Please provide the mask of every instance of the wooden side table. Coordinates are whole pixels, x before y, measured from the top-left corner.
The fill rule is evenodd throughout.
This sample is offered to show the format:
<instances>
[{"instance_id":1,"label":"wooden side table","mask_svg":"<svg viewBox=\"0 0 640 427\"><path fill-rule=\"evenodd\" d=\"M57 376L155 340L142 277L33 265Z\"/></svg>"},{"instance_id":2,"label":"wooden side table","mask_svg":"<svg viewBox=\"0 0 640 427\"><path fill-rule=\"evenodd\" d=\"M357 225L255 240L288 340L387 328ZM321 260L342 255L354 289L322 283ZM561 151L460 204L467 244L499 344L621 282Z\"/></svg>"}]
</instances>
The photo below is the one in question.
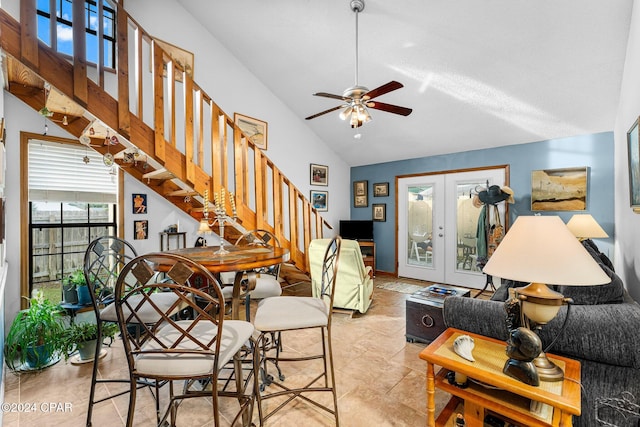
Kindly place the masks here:
<instances>
[{"instance_id":1,"label":"wooden side table","mask_svg":"<svg viewBox=\"0 0 640 427\"><path fill-rule=\"evenodd\" d=\"M572 416L581 414L580 393L580 362L571 359L547 354L547 356L562 368L565 374L564 381L550 382L542 381L538 387L528 385L502 373L502 369L507 359L505 342L460 330L449 328L420 353L420 358L427 361L427 427L444 425L457 409L459 403L464 402L464 415L467 427L483 427L486 413L492 412L520 425L529 427L556 426L572 426ZM467 361L453 352L453 342L459 335L469 335L474 339L475 345L473 353L476 362ZM436 387L454 395L436 421L435 416L435 391ZM461 373L472 379L467 388L461 388L449 383L447 375L451 371ZM534 414L530 409L531 401L541 402L542 410ZM434 371L434 364L443 368L436 374Z\"/></svg>"},{"instance_id":2,"label":"wooden side table","mask_svg":"<svg viewBox=\"0 0 640 427\"><path fill-rule=\"evenodd\" d=\"M172 249L177 249L186 248L186 232L160 232L160 251L165 251L165 238L166 240L166 250L171 250L171 239L174 238L177 246Z\"/></svg>"}]
</instances>

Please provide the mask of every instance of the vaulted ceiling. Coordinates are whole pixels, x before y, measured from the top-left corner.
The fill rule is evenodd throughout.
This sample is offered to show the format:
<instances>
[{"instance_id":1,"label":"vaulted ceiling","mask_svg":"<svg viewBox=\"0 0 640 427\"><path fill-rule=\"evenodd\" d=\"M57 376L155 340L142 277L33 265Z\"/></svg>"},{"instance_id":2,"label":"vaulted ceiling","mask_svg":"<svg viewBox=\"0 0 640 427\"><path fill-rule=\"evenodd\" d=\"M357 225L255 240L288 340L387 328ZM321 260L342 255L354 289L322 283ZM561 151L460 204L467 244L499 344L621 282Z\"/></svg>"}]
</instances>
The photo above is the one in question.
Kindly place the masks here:
<instances>
[{"instance_id":1,"label":"vaulted ceiling","mask_svg":"<svg viewBox=\"0 0 640 427\"><path fill-rule=\"evenodd\" d=\"M403 83L405 87L378 97L378 101L413 108L412 114L406 117L376 110L370 111L373 120L355 131L338 118L339 110L304 122L351 166L523 143L612 130L617 109L633 0L457 0L365 0L365 8L359 15L359 84L372 89L393 80ZM178 0L190 13L234 54L239 60L304 121L306 117L341 104L339 100L313 96L317 91L340 95L355 83L355 15L348 0L248 0L238 1Z\"/></svg>"}]
</instances>

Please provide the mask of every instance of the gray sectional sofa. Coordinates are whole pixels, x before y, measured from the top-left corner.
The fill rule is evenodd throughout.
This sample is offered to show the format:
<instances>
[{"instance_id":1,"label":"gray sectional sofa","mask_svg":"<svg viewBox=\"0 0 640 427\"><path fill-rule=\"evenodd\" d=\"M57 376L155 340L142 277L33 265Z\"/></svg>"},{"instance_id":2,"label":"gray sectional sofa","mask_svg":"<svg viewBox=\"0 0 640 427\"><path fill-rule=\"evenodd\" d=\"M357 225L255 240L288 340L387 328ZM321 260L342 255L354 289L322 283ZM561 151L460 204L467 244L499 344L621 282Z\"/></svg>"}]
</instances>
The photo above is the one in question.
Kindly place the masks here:
<instances>
[{"instance_id":1,"label":"gray sectional sofa","mask_svg":"<svg viewBox=\"0 0 640 427\"><path fill-rule=\"evenodd\" d=\"M605 426L640 426L640 306L628 295L621 281L601 254L591 247L589 242L584 242L585 247L600 264L603 269L613 280L607 285L584 287L557 287L558 291L575 300L570 308L566 328L548 352L576 359L581 362L582 396L582 415L574 418L574 425L586 427ZM508 298L508 288L522 286L522 283L506 281L494 295L492 300L452 297L446 298L443 307L445 325L503 340L507 339L507 328L505 322L504 300ZM564 305L556 317L542 329L541 337L544 348L561 332L568 308Z\"/></svg>"}]
</instances>

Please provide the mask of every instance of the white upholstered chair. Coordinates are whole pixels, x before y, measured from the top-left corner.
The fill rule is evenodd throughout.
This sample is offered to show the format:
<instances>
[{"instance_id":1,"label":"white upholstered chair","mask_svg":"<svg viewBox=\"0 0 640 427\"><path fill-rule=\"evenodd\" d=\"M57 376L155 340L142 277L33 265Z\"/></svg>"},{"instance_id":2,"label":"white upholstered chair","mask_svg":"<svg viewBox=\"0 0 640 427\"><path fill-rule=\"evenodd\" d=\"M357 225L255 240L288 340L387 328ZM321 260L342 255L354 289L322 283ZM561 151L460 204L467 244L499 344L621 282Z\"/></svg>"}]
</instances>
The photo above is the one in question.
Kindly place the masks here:
<instances>
[{"instance_id":1,"label":"white upholstered chair","mask_svg":"<svg viewBox=\"0 0 640 427\"><path fill-rule=\"evenodd\" d=\"M240 362L248 347L244 345L251 340L254 328L251 323L241 320L225 320L224 301L218 280L202 266L184 257L175 254L157 253L136 257L125 266L117 280L115 292L115 306L119 323L123 332L124 345L130 377L130 395L127 419L127 427L132 426L135 412L137 381L142 378L169 382L169 403L164 415L158 415L158 425L163 425L169 416L171 426L175 426L177 410L182 400L195 397L209 397L212 402L212 418L214 426L220 425L219 397L231 397L239 406L231 425L242 419L244 425L250 425L257 388L258 357L256 352L252 353L253 368L250 372L255 381L245 381ZM235 387L231 390L217 388L219 371L230 361L234 361ZM153 297L160 291L175 298L175 302L167 307L155 303ZM175 317L176 310L186 306L193 315L191 319L181 321ZM142 326L142 333L133 333L126 325L136 323ZM177 395L174 391L175 381L185 382ZM168 280L157 283L158 272L163 272ZM213 386L204 387L208 382Z\"/></svg>"},{"instance_id":2,"label":"white upholstered chair","mask_svg":"<svg viewBox=\"0 0 640 427\"><path fill-rule=\"evenodd\" d=\"M371 304L373 291L373 280L370 275L371 267L364 264L358 241L342 239L340 253L340 265L337 274L335 296L333 302L333 307L359 311L364 314ZM323 266L324 254L331 239L315 239L309 245L308 254L311 271L312 289L313 296L318 296L321 288L321 271Z\"/></svg>"},{"instance_id":3,"label":"white upholstered chair","mask_svg":"<svg viewBox=\"0 0 640 427\"><path fill-rule=\"evenodd\" d=\"M320 291L316 297L283 296L266 298L259 303L253 324L260 333L257 342L258 347L262 352L262 362L264 394L257 396L261 423L292 401L298 398L303 399L328 412L335 417L336 425L339 425L335 373L332 353L331 328L332 307L336 289L335 281L341 254L340 250L341 240L339 236L325 244L322 268L315 273L315 278L320 284ZM279 340L280 334L287 334L291 340L295 339L296 331L317 329L318 346L310 346L303 353L281 358ZM319 359L323 361L321 371L316 375L308 367L305 371L305 377L311 379L302 386L297 383L285 385L283 376L280 369L280 363L302 363ZM267 373L269 363L274 363L278 369L279 381ZM333 404L326 404L326 400L318 398L327 394L332 396ZM267 408L269 401L276 397L274 407ZM278 397L286 397L283 402ZM316 353L316 348L322 348Z\"/></svg>"}]
</instances>

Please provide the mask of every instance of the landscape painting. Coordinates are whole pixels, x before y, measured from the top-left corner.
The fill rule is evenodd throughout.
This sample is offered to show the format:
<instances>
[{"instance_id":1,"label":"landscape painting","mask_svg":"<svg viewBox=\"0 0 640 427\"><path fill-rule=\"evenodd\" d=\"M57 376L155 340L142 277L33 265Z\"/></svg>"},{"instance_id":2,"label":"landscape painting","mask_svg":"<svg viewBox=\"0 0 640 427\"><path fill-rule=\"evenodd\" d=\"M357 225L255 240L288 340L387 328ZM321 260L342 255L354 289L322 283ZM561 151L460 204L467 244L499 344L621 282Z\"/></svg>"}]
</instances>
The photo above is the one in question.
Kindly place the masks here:
<instances>
[{"instance_id":1,"label":"landscape painting","mask_svg":"<svg viewBox=\"0 0 640 427\"><path fill-rule=\"evenodd\" d=\"M582 211L586 210L587 194L587 167L578 167L574 168L570 168L539 170L532 171L531 211Z\"/></svg>"}]
</instances>

